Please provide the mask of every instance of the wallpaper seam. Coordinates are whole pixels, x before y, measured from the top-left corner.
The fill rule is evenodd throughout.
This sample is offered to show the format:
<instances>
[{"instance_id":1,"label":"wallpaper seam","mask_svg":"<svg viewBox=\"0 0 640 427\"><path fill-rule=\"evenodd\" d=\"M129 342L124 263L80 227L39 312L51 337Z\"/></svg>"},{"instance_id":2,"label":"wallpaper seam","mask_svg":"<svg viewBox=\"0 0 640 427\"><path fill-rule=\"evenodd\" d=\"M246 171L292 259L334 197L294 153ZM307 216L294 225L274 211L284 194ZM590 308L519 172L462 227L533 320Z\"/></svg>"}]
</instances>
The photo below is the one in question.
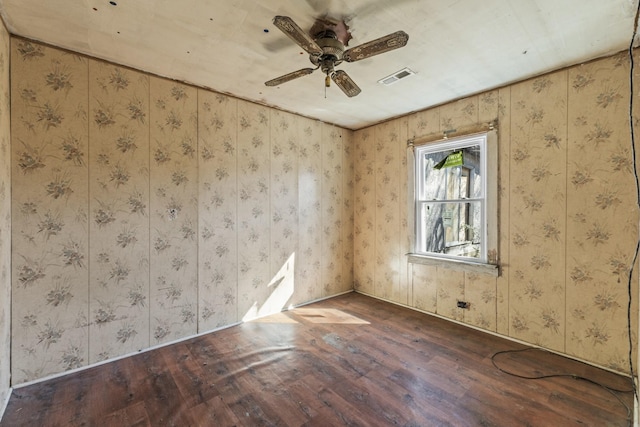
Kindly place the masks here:
<instances>
[{"instance_id":1,"label":"wallpaper seam","mask_svg":"<svg viewBox=\"0 0 640 427\"><path fill-rule=\"evenodd\" d=\"M503 248L500 247L500 240L501 236L500 223L501 222L500 215L501 215L500 208L500 188L501 184L500 173L500 146L501 136L498 132L497 139L497 146L498 144L497 153L497 169L495 173L497 177L497 206L498 222L497 220L498 229L497 231L498 239L496 243L498 248L498 255L497 259L499 264L501 264L502 256L501 252ZM499 293L499 288L500 278L499 276L495 278L495 287L494 285L496 300L494 307L494 313L495 319L494 332L498 333L499 329L499 318L498 313L499 301L498 297ZM500 119L500 107L501 103L500 90L496 89L497 99L496 121L499 127L501 126Z\"/></svg>"},{"instance_id":2,"label":"wallpaper seam","mask_svg":"<svg viewBox=\"0 0 640 427\"><path fill-rule=\"evenodd\" d=\"M151 256L152 234L151 230L152 202L151 193L152 195L151 156L151 142L152 134L151 117L152 113L151 106L151 86L153 82L153 78L149 77L147 88L147 106L149 114L149 118L147 126L147 135L148 139L146 145L148 151L146 157L148 160L148 173L149 177L147 180L148 184L147 193L149 204L148 229L149 229L147 246L148 250L147 254L148 258L148 275L147 279L148 283L147 290L149 304L148 317L148 336L147 347L151 346L152 338L152 304L154 303L152 299L152 288L153 284L152 279Z\"/></svg>"},{"instance_id":3,"label":"wallpaper seam","mask_svg":"<svg viewBox=\"0 0 640 427\"><path fill-rule=\"evenodd\" d=\"M509 278L507 278L507 310L505 319L507 323L506 328L508 334L510 337L510 326L511 298L510 300L511 284ZM510 260L511 254L511 248L510 244L511 238L511 209L509 208L507 213L508 217L508 221L506 246L508 249L508 255ZM512 88L508 87L509 107L509 138L511 138L512 108ZM512 159L510 155L506 156L508 160L507 176L509 183L511 180L511 169ZM511 206L511 192L505 189L505 193L509 195L508 205ZM509 140L509 153L511 149L511 140ZM512 268L508 267L509 274Z\"/></svg>"},{"instance_id":4,"label":"wallpaper seam","mask_svg":"<svg viewBox=\"0 0 640 427\"><path fill-rule=\"evenodd\" d=\"M413 298L412 273L411 264L405 261L407 266L403 269L405 276L406 296L406 301L408 306L413 305ZM400 155L401 157L400 164L402 164L402 158L406 159L406 169L411 168L413 168L413 165L409 164L408 161L405 148L404 143L408 138L409 132L409 121L407 118L401 125L404 129L404 134L400 139ZM408 191L407 187L414 184L407 179L405 188L401 188L400 191L404 192L406 198L408 199ZM412 226L413 225L407 222L407 226L405 228L405 233L404 237L407 238ZM408 200L405 200L404 206L405 220L409 219L407 208L408 204ZM405 246L405 250L409 251L412 249ZM407 169L403 172L407 176L408 172ZM401 251L401 256L404 256L404 251Z\"/></svg>"},{"instance_id":5,"label":"wallpaper seam","mask_svg":"<svg viewBox=\"0 0 640 427\"><path fill-rule=\"evenodd\" d=\"M396 212L398 217L397 232L400 237L396 243L396 261L398 274L396 276L398 291L399 294L397 298L403 299L406 303L407 299L406 296L406 291L403 292L401 275L402 273L402 234L402 204L398 203ZM398 143L395 144L395 157L397 158L398 170L401 171L402 162L401 164L402 152L401 147L402 143L402 139L400 136L400 130L401 122L399 122L396 128ZM400 195L402 190L401 186L403 182L398 178L396 190L398 193L399 200L401 200ZM405 298L401 298L403 293L405 294ZM399 176L403 176L401 172Z\"/></svg>"},{"instance_id":6,"label":"wallpaper seam","mask_svg":"<svg viewBox=\"0 0 640 427\"><path fill-rule=\"evenodd\" d=\"M510 223L511 213L510 215L510 209L506 212L507 218L507 225L504 229L504 232L507 233L507 239L505 239L505 248L501 248L501 251L507 250L508 256L510 257ZM510 292L510 282L507 277L506 284L507 287L506 292L506 309L505 318L507 323L506 328L508 336L509 334L509 324L510 302L509 294ZM508 87L509 107L509 138L511 135L511 87ZM507 158L508 164L505 169L508 171L507 182L510 182L511 164L511 157L510 154ZM505 190L506 183L500 183L503 188L503 193L506 195L511 193ZM504 253L498 254L502 260L510 258L504 256ZM496 320L498 317L498 304L496 304ZM498 147L499 153L501 152L500 144ZM501 140L500 135L499 136L499 145ZM499 96L499 103L502 98ZM510 272L511 268L508 268L508 272ZM509 151L511 146L509 142ZM496 325L496 330L498 329L498 325ZM503 291L502 295L505 296ZM500 103L498 107L500 109Z\"/></svg>"},{"instance_id":7,"label":"wallpaper seam","mask_svg":"<svg viewBox=\"0 0 640 427\"><path fill-rule=\"evenodd\" d=\"M513 134L514 126L512 118L513 116L513 99L511 91L512 86L509 86L509 134L510 140L508 156L509 162L508 166L509 174L509 179L512 175L512 154L511 152L512 148L511 139ZM509 337L513 336L512 332L511 311L511 304L508 304L506 320L507 320L506 330ZM512 213L513 205L510 200L508 205L509 217L512 218ZM511 284L511 279L512 269L509 267L507 282ZM511 302L511 286L510 284L508 291L507 300ZM509 180L509 187L507 191L508 194L512 194L511 179ZM507 244L511 249L511 234L509 234L509 240ZM512 225L509 221L509 229L511 232Z\"/></svg>"},{"instance_id":8,"label":"wallpaper seam","mask_svg":"<svg viewBox=\"0 0 640 427\"><path fill-rule=\"evenodd\" d=\"M235 143L238 150L238 154L235 158L235 165L236 171L234 179L235 179L235 192L234 196L235 212L235 220L239 228L239 208L240 204L238 198L239 196L238 192L240 175L239 166L239 161L240 155L239 151L240 135L239 128L240 130L240 103L235 101L235 115L236 119L235 128ZM240 306L239 302L240 294L240 289L239 285L240 277L240 234L239 232L235 234L236 245L235 258L235 271L236 281L235 292L236 304L235 309L236 313L235 317L236 321L240 321Z\"/></svg>"},{"instance_id":9,"label":"wallpaper seam","mask_svg":"<svg viewBox=\"0 0 640 427\"><path fill-rule=\"evenodd\" d=\"M200 133L199 125L200 123L200 104L199 100L200 90L195 88L196 99L195 102L196 108L195 127L196 135L195 135L196 171L195 176L197 192L195 228L199 235L200 227L200 214L199 210L200 200L200 167L198 153L199 153ZM200 239L196 238L195 242L196 248L196 257L195 261L196 265L195 271L196 283L195 289L196 297L196 304L195 308L196 316L196 334L200 333L200 316L201 311L200 308ZM151 251L151 246L149 243L149 247Z\"/></svg>"},{"instance_id":10,"label":"wallpaper seam","mask_svg":"<svg viewBox=\"0 0 640 427\"><path fill-rule=\"evenodd\" d=\"M89 259L87 263L87 306L86 310L87 316L87 325L86 334L87 348L86 353L87 359L85 365L86 366L90 365L91 347L90 309L91 307L91 267L92 252L91 237L89 218L87 222L87 251ZM91 198L92 198L90 179L91 179L90 168L90 160L88 160L86 173L87 179L87 197L86 206L88 218L90 217ZM91 93L90 94L91 68L91 60L87 58L87 114L89 109ZM90 143L91 139L91 128L89 120L87 120L87 158L91 159L92 152Z\"/></svg>"},{"instance_id":11,"label":"wallpaper seam","mask_svg":"<svg viewBox=\"0 0 640 427\"><path fill-rule=\"evenodd\" d=\"M13 370L14 366L13 347L13 342L14 330L17 329L13 320L13 302L14 297L13 286L13 235L14 231L13 226L13 212L15 208L13 202L13 195L14 175L18 173L13 169L12 137L14 133L13 122L10 115L10 120L9 127L10 131L9 148L9 164L10 168L9 177L9 199L11 204L10 208L11 220L11 224L8 235L10 252L9 259L9 341L7 344L9 347L9 387L13 386L14 381ZM9 75L9 92L11 93L13 84L11 80L13 63L13 41L10 35L8 41ZM9 106L10 114L13 101L13 97L9 101Z\"/></svg>"},{"instance_id":12,"label":"wallpaper seam","mask_svg":"<svg viewBox=\"0 0 640 427\"><path fill-rule=\"evenodd\" d=\"M272 157L273 151L273 141L274 111L269 108L269 126L268 137L269 169L269 199L268 203L269 221L270 225L268 230L269 236L268 240L269 242L269 255L268 266L269 264L268 272L269 270L268 278L272 281L276 273L273 266L272 252L274 247L273 237L273 233L271 233L271 225L273 222L273 202L272 204L273 196L274 180L273 171L271 165L273 161Z\"/></svg>"},{"instance_id":13,"label":"wallpaper seam","mask_svg":"<svg viewBox=\"0 0 640 427\"><path fill-rule=\"evenodd\" d=\"M323 191L326 184L325 181L323 172L324 168L324 161L323 148L324 144L321 144L319 152L320 162L320 194L323 195ZM325 272L324 263L320 262L320 291L319 293L324 299L325 295ZM323 249L325 240L324 231L321 226L324 224L324 209L320 209L320 240L319 244L321 253ZM321 130L321 141L324 141L326 131L324 127ZM322 201L322 195L321 198Z\"/></svg>"},{"instance_id":14,"label":"wallpaper seam","mask_svg":"<svg viewBox=\"0 0 640 427\"><path fill-rule=\"evenodd\" d=\"M569 165L569 151L570 147L569 132L569 109L570 101L569 78L569 72L565 70L565 85L566 91L565 114L565 121L566 125L565 130L565 140L567 141L565 149L565 177L568 177ZM565 266L565 271L562 278L564 285L564 315L563 352L567 354L567 341L568 319L567 315L568 311L568 294L567 269ZM564 228L565 232L564 249L565 264L566 266L566 261L569 257L568 246L569 248L568 237L566 234L567 226L569 223L569 205L568 201L569 189L569 180L565 178L565 198L564 202L565 220Z\"/></svg>"},{"instance_id":15,"label":"wallpaper seam","mask_svg":"<svg viewBox=\"0 0 640 427\"><path fill-rule=\"evenodd\" d=\"M375 263L378 249L378 245L376 233L377 225L377 214L376 203L379 196L378 194L377 181L377 175L375 166L377 161L377 151L370 145L375 143L379 129L377 126L373 131L373 140L369 139L364 142L368 145L367 150L367 154L373 158L368 159L371 163L372 172L371 173L372 177L373 191L372 203L373 211L371 215L371 219L373 222L373 228L371 232L371 237L373 242L371 251L373 262ZM376 293L377 277L377 270L374 263L371 273L371 283L370 287L372 292Z\"/></svg>"},{"instance_id":16,"label":"wallpaper seam","mask_svg":"<svg viewBox=\"0 0 640 427\"><path fill-rule=\"evenodd\" d=\"M6 71L8 78L7 82L8 84L7 90L9 94L8 104L9 114L9 124L8 157L9 173L7 174L9 179L8 187L9 191L8 199L10 204L8 212L10 217L7 237L8 241L8 272L7 277L9 290L8 295L8 300L4 303L8 305L8 312L5 316L8 322L5 330L9 334L6 351L9 356L5 372L0 374L6 374L8 383L5 385L8 387L5 405L0 411L1 418L12 393L13 378L12 374L13 368L13 363L12 340L14 327L12 310L13 304L13 289L12 266L13 249L12 245L13 239L13 193L12 189L13 181L13 157L11 153L11 141L13 133L11 114L11 106L12 102L11 91L12 84L11 80L12 58L12 42L10 34L6 30L7 41L4 45L6 48L8 63ZM4 22L0 18L4 31L6 28Z\"/></svg>"}]
</instances>

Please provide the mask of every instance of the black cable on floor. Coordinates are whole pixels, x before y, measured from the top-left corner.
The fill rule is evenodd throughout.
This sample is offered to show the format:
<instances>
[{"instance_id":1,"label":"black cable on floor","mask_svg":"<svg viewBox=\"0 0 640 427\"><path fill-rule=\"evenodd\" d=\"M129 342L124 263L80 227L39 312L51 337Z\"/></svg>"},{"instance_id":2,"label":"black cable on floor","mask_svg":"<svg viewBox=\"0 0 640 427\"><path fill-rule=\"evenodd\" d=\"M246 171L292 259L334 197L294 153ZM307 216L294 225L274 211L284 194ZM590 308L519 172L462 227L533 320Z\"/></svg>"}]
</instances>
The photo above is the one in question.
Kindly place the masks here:
<instances>
[{"instance_id":1,"label":"black cable on floor","mask_svg":"<svg viewBox=\"0 0 640 427\"><path fill-rule=\"evenodd\" d=\"M633 258L629 271L628 280L628 291L627 324L629 344L629 354L628 354L632 387L632 390L622 390L610 387L588 378L579 375L566 373L562 374L553 374L534 376L527 376L508 371L500 367L496 362L496 357L502 354L516 353L534 350L545 351L545 350L534 348L528 348L517 350L509 350L496 352L492 355L491 360L495 368L504 373L518 378L530 380L538 380L554 378L570 378L587 382L600 387L605 390L613 396L623 405L627 412L627 420L630 426L632 422L632 409L615 393L633 393L634 399L638 400L638 392L636 382L633 356L632 309L633 273L640 250L640 235L637 241ZM630 63L629 78L630 87L629 96L629 122L633 169L634 176L636 187L636 198L638 207L640 210L640 180L637 166L633 111L634 103L634 70L635 66L633 54L633 47L635 39L637 35L640 15L640 1L638 1L634 20L632 36L629 44L628 53Z\"/></svg>"},{"instance_id":2,"label":"black cable on floor","mask_svg":"<svg viewBox=\"0 0 640 427\"><path fill-rule=\"evenodd\" d=\"M629 78L630 91L629 96L629 122L631 145L633 170L636 187L636 195L637 205L640 210L640 182L637 165L633 110L634 102L634 69L635 67L633 53L633 46L637 33L640 14L640 1L638 1L635 15L632 35L628 50L629 59L630 63ZM633 258L629 271L628 282L627 329L628 327L629 351L628 357L633 387L634 399L638 400L638 394L634 367L633 352L634 347L632 329L632 309L633 273L640 249L640 236L637 241Z\"/></svg>"},{"instance_id":3,"label":"black cable on floor","mask_svg":"<svg viewBox=\"0 0 640 427\"><path fill-rule=\"evenodd\" d=\"M566 373L531 376L523 375L512 372L500 367L495 360L497 356L504 354L509 354L525 352L534 350L541 351L546 353L553 354L543 349L537 348L523 348L525 349L498 351L491 356L492 363L497 370L508 375L527 380L538 380L554 378L570 378L587 382L597 386L605 390L618 400L619 403L624 406L627 412L627 421L631 426L633 414L632 415L632 409L615 393L635 393L635 383L632 378L633 385L632 389L626 390L610 387L589 378L574 374Z\"/></svg>"}]
</instances>

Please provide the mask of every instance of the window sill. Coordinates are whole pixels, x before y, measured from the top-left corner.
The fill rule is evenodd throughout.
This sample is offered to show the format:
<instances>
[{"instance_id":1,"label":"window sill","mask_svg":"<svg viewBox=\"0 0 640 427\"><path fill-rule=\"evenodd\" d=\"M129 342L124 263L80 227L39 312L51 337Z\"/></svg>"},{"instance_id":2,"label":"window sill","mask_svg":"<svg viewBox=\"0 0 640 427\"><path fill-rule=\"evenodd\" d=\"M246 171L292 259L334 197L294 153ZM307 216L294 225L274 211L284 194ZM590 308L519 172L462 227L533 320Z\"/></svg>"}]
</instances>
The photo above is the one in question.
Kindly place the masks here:
<instances>
[{"instance_id":1,"label":"window sill","mask_svg":"<svg viewBox=\"0 0 640 427\"><path fill-rule=\"evenodd\" d=\"M408 255L408 263L438 266L453 270L468 272L487 274L496 277L500 275L499 265L463 260L443 258L409 253Z\"/></svg>"}]
</instances>

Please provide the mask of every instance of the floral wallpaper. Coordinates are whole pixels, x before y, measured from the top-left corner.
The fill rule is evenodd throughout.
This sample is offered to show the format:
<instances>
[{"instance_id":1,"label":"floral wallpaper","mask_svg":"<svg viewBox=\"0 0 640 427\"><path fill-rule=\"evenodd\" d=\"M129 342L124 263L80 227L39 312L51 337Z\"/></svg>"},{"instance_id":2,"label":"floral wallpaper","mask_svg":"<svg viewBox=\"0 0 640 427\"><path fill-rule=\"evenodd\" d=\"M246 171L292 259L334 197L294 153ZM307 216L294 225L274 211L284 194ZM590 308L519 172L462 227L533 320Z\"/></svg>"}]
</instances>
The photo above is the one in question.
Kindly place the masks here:
<instances>
[{"instance_id":1,"label":"floral wallpaper","mask_svg":"<svg viewBox=\"0 0 640 427\"><path fill-rule=\"evenodd\" d=\"M21 39L0 32L0 75L5 83L11 73L11 135L0 134L0 150L6 163L0 175L0 277L12 285L1 289L13 304L0 307L0 332L8 333L11 310L11 383L19 384L228 325L355 288L369 294L544 347L623 372L627 371L626 286L638 223L628 132L628 61L623 54L560 71L352 132L299 116ZM464 127L497 119L499 123L499 224L501 276L496 277L406 262L411 230L406 139ZM8 86L0 103L0 128L9 130ZM8 357L0 357L0 388L9 382ZM471 302L468 311L455 307L457 298Z\"/></svg>"},{"instance_id":2,"label":"floral wallpaper","mask_svg":"<svg viewBox=\"0 0 640 427\"><path fill-rule=\"evenodd\" d=\"M12 177L12 379L16 385L187 337L352 289L353 257L351 132L294 115L15 37L11 39L12 138L11 143Z\"/></svg>"},{"instance_id":3,"label":"floral wallpaper","mask_svg":"<svg viewBox=\"0 0 640 427\"><path fill-rule=\"evenodd\" d=\"M299 240L298 256L300 257L295 279L305 299L310 300L319 298L323 296L323 290L321 276L321 264L315 260L319 259L318 254L322 253L322 213L321 204L316 195L322 192L321 168L322 164L321 150L322 145L321 124L315 121L307 120L301 120L298 125L297 130L299 137L305 140L307 144L298 147L298 162L299 184L298 192L299 208L298 226Z\"/></svg>"},{"instance_id":4,"label":"floral wallpaper","mask_svg":"<svg viewBox=\"0 0 640 427\"><path fill-rule=\"evenodd\" d=\"M246 315L252 318L262 312L262 303L266 302L270 288L270 236L268 232L270 221L269 211L271 190L270 183L270 151L268 141L270 129L270 117L267 108L248 103L238 102L238 147L239 155L237 159L239 196L238 201L238 260L239 264L238 287L238 309L241 320Z\"/></svg>"},{"instance_id":5,"label":"floral wallpaper","mask_svg":"<svg viewBox=\"0 0 640 427\"><path fill-rule=\"evenodd\" d=\"M0 348L0 418L9 394L10 384L10 344L11 260L11 183L10 150L10 37L1 19L0 20L0 342L4 343Z\"/></svg>"},{"instance_id":6,"label":"floral wallpaper","mask_svg":"<svg viewBox=\"0 0 640 427\"><path fill-rule=\"evenodd\" d=\"M201 329L209 330L238 322L237 302L238 298L238 207L237 131L238 121L237 112L238 100L222 95L203 90L198 90L198 183L199 187L198 238L198 321Z\"/></svg>"},{"instance_id":7,"label":"floral wallpaper","mask_svg":"<svg viewBox=\"0 0 640 427\"><path fill-rule=\"evenodd\" d=\"M89 110L89 61L83 57L12 38L11 158L12 166L12 383L17 384L52 373L76 368L89 363L89 329L101 318L93 302L97 292L106 293L97 287L91 296L89 292L89 232L99 215L89 210L89 119L96 113ZM98 200L102 200L99 194L93 194Z\"/></svg>"},{"instance_id":8,"label":"floral wallpaper","mask_svg":"<svg viewBox=\"0 0 640 427\"><path fill-rule=\"evenodd\" d=\"M375 233L376 219L375 215L376 199L375 187L376 183L375 156L375 145L373 141L373 134L376 129L368 128L354 133L354 155L355 159L354 170L354 288L361 292L377 296L374 279L375 265L379 263L375 255ZM380 198L385 196L380 194Z\"/></svg>"},{"instance_id":9,"label":"floral wallpaper","mask_svg":"<svg viewBox=\"0 0 640 427\"><path fill-rule=\"evenodd\" d=\"M636 193L632 175L633 167L629 133L628 92L629 62L626 55L621 54L607 61L594 62L568 70L568 98L569 96L567 147L567 242L566 293L567 353L583 358L595 350L605 353L597 359L602 363L620 369L626 369L628 348L626 330L628 268L632 260L632 252L638 232L637 212L632 208ZM634 309L637 313L637 295L633 295Z\"/></svg>"},{"instance_id":10,"label":"floral wallpaper","mask_svg":"<svg viewBox=\"0 0 640 427\"><path fill-rule=\"evenodd\" d=\"M563 353L622 372L628 372L627 297L627 273L633 258L638 223L628 127L628 82L629 62L625 53L553 73L354 132L354 231L354 266L355 288L362 292L410 306ZM404 254L410 251L409 236L412 225L403 225L410 204L406 202L406 138L443 132L497 119L499 123L499 238L501 274L498 278L486 274L455 271L444 266L407 264ZM458 298L470 302L469 310L456 308Z\"/></svg>"},{"instance_id":11,"label":"floral wallpaper","mask_svg":"<svg viewBox=\"0 0 640 427\"><path fill-rule=\"evenodd\" d=\"M566 332L565 305L566 292L565 273L567 266L566 249L567 226L565 221L568 208L566 201L568 193L566 188L567 180L567 76L568 71L564 70L530 81L511 86L511 150L510 215L511 219L510 264L510 335L558 351L564 350Z\"/></svg>"},{"instance_id":12,"label":"floral wallpaper","mask_svg":"<svg viewBox=\"0 0 640 427\"><path fill-rule=\"evenodd\" d=\"M151 279L150 306L150 316L151 344L159 344L197 333L198 297L198 167L197 160L198 104L196 88L151 76L150 81L151 104L150 113L150 210L150 275Z\"/></svg>"},{"instance_id":13,"label":"floral wallpaper","mask_svg":"<svg viewBox=\"0 0 640 427\"><path fill-rule=\"evenodd\" d=\"M76 195L81 198L77 203L88 203L89 213L89 305L88 337L89 355L88 363L93 363L150 346L150 311L150 202L149 79L146 75L98 61L88 61L88 115L82 126L89 126L89 193Z\"/></svg>"}]
</instances>

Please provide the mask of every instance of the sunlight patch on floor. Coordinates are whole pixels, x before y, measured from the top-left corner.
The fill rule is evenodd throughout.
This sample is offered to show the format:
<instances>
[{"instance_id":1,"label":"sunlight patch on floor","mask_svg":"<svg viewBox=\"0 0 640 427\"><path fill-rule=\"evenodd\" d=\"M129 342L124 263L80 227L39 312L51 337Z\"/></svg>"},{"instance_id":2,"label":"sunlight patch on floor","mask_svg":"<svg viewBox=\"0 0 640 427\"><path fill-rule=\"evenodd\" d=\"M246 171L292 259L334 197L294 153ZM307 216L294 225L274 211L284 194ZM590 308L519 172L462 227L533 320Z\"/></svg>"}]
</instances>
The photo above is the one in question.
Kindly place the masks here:
<instances>
[{"instance_id":1,"label":"sunlight patch on floor","mask_svg":"<svg viewBox=\"0 0 640 427\"><path fill-rule=\"evenodd\" d=\"M288 316L284 313L277 313L271 315L251 320L249 321L252 323L284 323L295 324L300 323Z\"/></svg>"},{"instance_id":2,"label":"sunlight patch on floor","mask_svg":"<svg viewBox=\"0 0 640 427\"><path fill-rule=\"evenodd\" d=\"M292 310L296 315L311 323L326 324L371 324L364 320L340 310L336 309L316 308L305 308L303 307Z\"/></svg>"}]
</instances>

